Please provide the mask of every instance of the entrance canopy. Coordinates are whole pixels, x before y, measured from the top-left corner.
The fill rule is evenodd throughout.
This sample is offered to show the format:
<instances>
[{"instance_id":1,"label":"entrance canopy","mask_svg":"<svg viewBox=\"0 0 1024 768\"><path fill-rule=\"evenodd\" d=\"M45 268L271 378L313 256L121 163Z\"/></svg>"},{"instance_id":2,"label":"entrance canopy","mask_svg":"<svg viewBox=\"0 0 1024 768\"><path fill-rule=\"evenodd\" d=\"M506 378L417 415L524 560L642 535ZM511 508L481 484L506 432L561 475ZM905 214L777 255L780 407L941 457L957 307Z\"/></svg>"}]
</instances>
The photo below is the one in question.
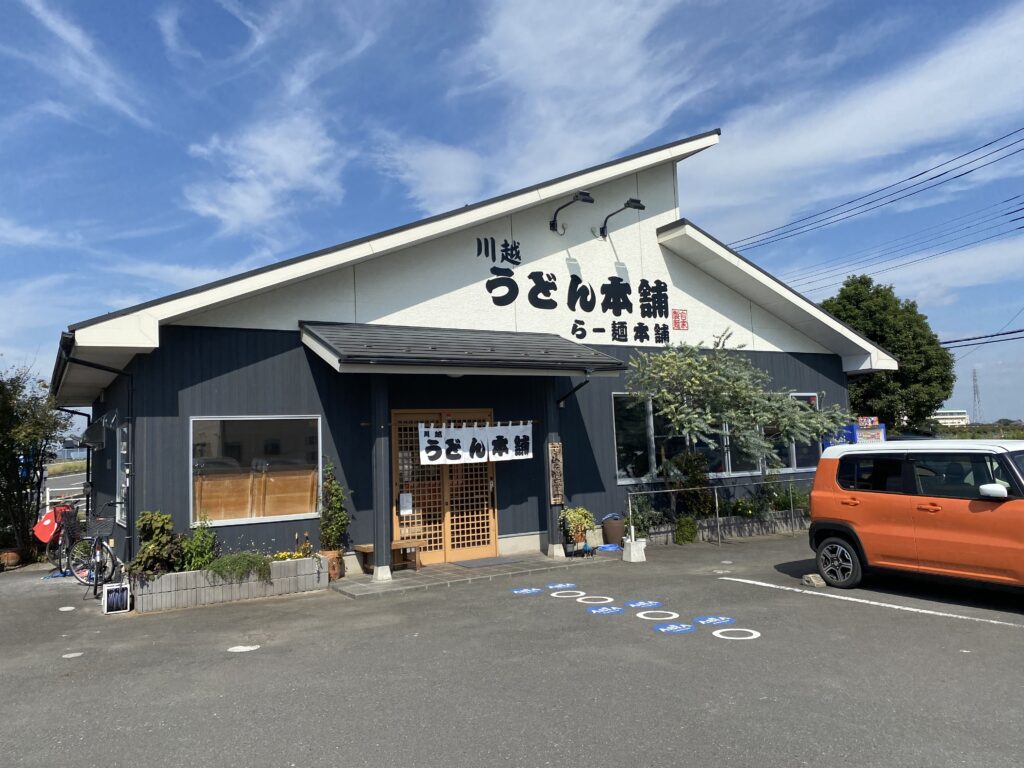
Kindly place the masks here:
<instances>
[{"instance_id":1,"label":"entrance canopy","mask_svg":"<svg viewBox=\"0 0 1024 768\"><path fill-rule=\"evenodd\" d=\"M540 375L544 376L615 375L627 368L626 363L611 356L552 334L411 327L350 323L299 322L302 342L339 372L483 375Z\"/></svg>"}]
</instances>

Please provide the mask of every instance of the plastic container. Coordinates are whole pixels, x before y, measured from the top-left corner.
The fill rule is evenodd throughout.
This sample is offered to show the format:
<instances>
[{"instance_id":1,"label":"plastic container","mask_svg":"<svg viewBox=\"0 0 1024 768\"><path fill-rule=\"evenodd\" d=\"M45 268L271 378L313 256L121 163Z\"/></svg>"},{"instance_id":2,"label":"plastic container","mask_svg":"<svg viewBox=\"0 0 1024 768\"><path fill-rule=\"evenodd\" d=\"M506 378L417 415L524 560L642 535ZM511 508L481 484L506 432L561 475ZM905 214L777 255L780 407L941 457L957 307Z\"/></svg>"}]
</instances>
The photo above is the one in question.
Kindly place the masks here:
<instances>
[{"instance_id":1,"label":"plastic container","mask_svg":"<svg viewBox=\"0 0 1024 768\"><path fill-rule=\"evenodd\" d=\"M625 521L620 513L612 513L602 518L602 531L605 544L621 544L625 531Z\"/></svg>"}]
</instances>

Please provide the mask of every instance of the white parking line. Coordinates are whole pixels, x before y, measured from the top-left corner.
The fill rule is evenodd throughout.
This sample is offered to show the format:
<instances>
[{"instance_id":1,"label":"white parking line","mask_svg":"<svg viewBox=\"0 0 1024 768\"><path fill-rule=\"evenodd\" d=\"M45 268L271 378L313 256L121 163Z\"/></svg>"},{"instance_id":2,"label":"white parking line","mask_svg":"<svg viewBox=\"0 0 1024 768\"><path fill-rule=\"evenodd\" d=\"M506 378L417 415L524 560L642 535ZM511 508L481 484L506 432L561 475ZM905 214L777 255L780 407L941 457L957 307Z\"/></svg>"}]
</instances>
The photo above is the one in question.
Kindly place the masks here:
<instances>
[{"instance_id":1,"label":"white parking line","mask_svg":"<svg viewBox=\"0 0 1024 768\"><path fill-rule=\"evenodd\" d=\"M1019 624L1003 621L962 615L951 613L899 605L825 592L809 590L757 581L730 577L720 577L720 580L740 583L790 592L822 597L909 612L947 618L957 619L1002 626L1024 629L1024 624Z\"/></svg>"}]
</instances>

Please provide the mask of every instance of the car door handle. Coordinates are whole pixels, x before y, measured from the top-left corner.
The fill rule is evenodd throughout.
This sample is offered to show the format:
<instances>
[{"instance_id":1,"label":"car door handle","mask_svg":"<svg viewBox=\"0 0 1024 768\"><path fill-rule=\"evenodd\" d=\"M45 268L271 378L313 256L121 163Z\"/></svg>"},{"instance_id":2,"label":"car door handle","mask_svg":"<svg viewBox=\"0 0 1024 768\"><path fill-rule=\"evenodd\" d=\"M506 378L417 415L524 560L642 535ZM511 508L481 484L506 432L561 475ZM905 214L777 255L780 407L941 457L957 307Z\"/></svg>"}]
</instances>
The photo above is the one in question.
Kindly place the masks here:
<instances>
[{"instance_id":1,"label":"car door handle","mask_svg":"<svg viewBox=\"0 0 1024 768\"><path fill-rule=\"evenodd\" d=\"M859 499L855 498L849 498L847 499L842 499L840 502L841 504L849 506L858 506L860 503Z\"/></svg>"},{"instance_id":2,"label":"car door handle","mask_svg":"<svg viewBox=\"0 0 1024 768\"><path fill-rule=\"evenodd\" d=\"M917 505L916 508L917 510L931 513L935 513L941 511L942 507L936 504L928 504L926 505Z\"/></svg>"}]
</instances>

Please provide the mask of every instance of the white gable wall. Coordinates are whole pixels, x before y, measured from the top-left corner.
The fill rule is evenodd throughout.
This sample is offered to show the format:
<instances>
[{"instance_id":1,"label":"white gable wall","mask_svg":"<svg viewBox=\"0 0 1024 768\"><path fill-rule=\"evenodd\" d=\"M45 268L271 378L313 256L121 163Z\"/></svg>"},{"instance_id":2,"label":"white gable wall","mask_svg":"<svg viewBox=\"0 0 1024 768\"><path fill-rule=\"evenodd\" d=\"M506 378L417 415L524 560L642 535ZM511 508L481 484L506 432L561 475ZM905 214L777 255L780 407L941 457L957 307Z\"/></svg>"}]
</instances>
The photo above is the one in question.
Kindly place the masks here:
<instances>
[{"instance_id":1,"label":"white gable wall","mask_svg":"<svg viewBox=\"0 0 1024 768\"><path fill-rule=\"evenodd\" d=\"M567 227L563 237L549 231L548 222L558 203L547 203L387 255L365 261L210 310L180 317L176 324L295 330L300 320L542 332L553 333L586 344L612 344L611 322L627 322L629 341L621 345L635 346L634 329L639 322L646 325L651 338L644 346L655 346L654 324L668 324L671 342L708 343L727 328L734 332L729 345L748 349L794 352L826 352L830 351L658 244L656 228L678 220L674 163L668 163L591 188L595 204L574 203L559 214L559 224ZM638 291L641 279L668 283L670 309L686 310L689 330L672 329L672 318L641 318ZM631 286L632 313L601 312L601 287L611 277L620 277ZM509 306L496 306L486 288L492 267L513 269L519 295ZM477 256L477 238L493 238L499 249L505 239L519 243L523 264L516 266ZM591 313L567 309L567 293L571 274L577 274L596 292L597 306ZM527 298L534 281L527 276L534 271L554 276L556 309L534 308ZM609 220L610 237L603 241L590 232L629 197L640 197L647 209L642 212L626 209ZM582 338L572 332L575 321L580 320L588 334Z\"/></svg>"}]
</instances>

